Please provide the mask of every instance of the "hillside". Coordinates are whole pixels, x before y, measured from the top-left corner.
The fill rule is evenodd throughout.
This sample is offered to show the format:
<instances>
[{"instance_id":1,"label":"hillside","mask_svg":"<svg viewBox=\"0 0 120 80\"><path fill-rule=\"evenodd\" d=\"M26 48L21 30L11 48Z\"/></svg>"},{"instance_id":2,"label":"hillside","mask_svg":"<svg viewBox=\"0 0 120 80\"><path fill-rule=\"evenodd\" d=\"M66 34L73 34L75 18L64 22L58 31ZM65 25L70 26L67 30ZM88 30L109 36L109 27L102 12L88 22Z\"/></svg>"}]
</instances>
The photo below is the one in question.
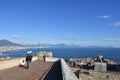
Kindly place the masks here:
<instances>
[{"instance_id":1,"label":"hillside","mask_svg":"<svg viewBox=\"0 0 120 80\"><path fill-rule=\"evenodd\" d=\"M5 39L1 39L3 40L0 40L0 46L22 46L22 45L14 43Z\"/></svg>"}]
</instances>

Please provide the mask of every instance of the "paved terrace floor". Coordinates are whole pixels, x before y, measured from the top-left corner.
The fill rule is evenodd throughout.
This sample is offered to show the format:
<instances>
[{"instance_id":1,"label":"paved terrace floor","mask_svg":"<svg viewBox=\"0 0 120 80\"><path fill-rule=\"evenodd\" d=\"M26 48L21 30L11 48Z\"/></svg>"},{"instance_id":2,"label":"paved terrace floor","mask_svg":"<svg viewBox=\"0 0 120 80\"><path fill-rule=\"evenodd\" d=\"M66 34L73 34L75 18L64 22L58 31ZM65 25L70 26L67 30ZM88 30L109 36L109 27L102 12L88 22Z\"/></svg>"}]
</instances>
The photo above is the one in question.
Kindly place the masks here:
<instances>
[{"instance_id":1,"label":"paved terrace floor","mask_svg":"<svg viewBox=\"0 0 120 80\"><path fill-rule=\"evenodd\" d=\"M57 63L49 62L33 61L35 62L30 63L30 68L28 69L23 69L17 66L7 69L3 70L0 71L0 80L62 80L60 69L59 65L60 66L58 62ZM41 77L45 76L44 77L44 78Z\"/></svg>"}]
</instances>

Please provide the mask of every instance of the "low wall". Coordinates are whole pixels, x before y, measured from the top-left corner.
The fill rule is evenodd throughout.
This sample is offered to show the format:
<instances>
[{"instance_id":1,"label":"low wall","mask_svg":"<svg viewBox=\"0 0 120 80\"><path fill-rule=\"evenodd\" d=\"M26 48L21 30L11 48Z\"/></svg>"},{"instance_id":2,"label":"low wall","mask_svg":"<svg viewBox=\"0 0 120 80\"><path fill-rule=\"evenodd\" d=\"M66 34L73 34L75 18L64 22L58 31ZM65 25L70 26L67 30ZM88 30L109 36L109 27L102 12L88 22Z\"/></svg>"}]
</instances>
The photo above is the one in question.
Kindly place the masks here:
<instances>
[{"instance_id":1,"label":"low wall","mask_svg":"<svg viewBox=\"0 0 120 80\"><path fill-rule=\"evenodd\" d=\"M78 79L75 75L67 64L64 59L60 58L46 57L45 60L47 62L53 62L60 61L61 63L61 71L62 69L61 73L62 71L62 76L63 80L78 80Z\"/></svg>"},{"instance_id":2,"label":"low wall","mask_svg":"<svg viewBox=\"0 0 120 80\"><path fill-rule=\"evenodd\" d=\"M21 57L23 58L13 58L5 60L0 61L0 70L6 69L9 68L16 66L20 65L18 64L22 62L22 60L25 60L25 57ZM33 57L32 61L38 60L37 59L36 55L35 57Z\"/></svg>"},{"instance_id":3,"label":"low wall","mask_svg":"<svg viewBox=\"0 0 120 80\"><path fill-rule=\"evenodd\" d=\"M62 72L63 80L78 80L78 79L75 75L71 70L69 66L67 64L64 59L59 60L61 61L61 68Z\"/></svg>"},{"instance_id":4,"label":"low wall","mask_svg":"<svg viewBox=\"0 0 120 80\"><path fill-rule=\"evenodd\" d=\"M60 58L48 57L46 57L45 60L47 62L55 62L59 60L60 60Z\"/></svg>"}]
</instances>

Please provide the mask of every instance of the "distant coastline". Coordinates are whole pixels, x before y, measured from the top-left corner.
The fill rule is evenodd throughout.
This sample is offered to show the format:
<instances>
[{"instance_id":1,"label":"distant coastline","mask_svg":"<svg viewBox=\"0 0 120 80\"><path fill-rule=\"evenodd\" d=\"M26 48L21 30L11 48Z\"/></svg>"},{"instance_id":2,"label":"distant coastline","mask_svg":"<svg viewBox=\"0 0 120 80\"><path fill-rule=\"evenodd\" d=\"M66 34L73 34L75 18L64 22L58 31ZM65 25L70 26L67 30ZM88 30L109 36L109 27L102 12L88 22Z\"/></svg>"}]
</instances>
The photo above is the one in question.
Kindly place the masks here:
<instances>
[{"instance_id":1,"label":"distant coastline","mask_svg":"<svg viewBox=\"0 0 120 80\"><path fill-rule=\"evenodd\" d=\"M0 45L0 53L2 53L8 51L18 50L25 49L33 48L34 47L24 46L3 46L1 47Z\"/></svg>"}]
</instances>

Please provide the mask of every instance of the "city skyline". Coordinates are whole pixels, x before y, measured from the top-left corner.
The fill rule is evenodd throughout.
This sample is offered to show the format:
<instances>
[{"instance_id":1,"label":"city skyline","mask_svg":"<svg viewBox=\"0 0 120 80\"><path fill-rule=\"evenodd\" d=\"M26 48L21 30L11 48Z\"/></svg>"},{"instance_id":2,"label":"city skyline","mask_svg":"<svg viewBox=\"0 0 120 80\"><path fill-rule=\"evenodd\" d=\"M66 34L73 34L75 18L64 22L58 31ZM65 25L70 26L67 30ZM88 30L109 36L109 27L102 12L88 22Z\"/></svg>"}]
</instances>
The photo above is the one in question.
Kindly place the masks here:
<instances>
[{"instance_id":1,"label":"city skyline","mask_svg":"<svg viewBox=\"0 0 120 80\"><path fill-rule=\"evenodd\" d=\"M2 0L0 2L0 12L1 10L0 17L0 39L7 39L13 42L19 43L22 44L35 44L41 42L39 43L52 44L57 44L61 43L78 45L83 46L107 46L120 47L120 32L119 34L120 28L120 18L119 20L120 14L119 6L120 1L118 0L99 0L101 1L93 0L65 0L34 0L36 1L30 0Z\"/></svg>"}]
</instances>

